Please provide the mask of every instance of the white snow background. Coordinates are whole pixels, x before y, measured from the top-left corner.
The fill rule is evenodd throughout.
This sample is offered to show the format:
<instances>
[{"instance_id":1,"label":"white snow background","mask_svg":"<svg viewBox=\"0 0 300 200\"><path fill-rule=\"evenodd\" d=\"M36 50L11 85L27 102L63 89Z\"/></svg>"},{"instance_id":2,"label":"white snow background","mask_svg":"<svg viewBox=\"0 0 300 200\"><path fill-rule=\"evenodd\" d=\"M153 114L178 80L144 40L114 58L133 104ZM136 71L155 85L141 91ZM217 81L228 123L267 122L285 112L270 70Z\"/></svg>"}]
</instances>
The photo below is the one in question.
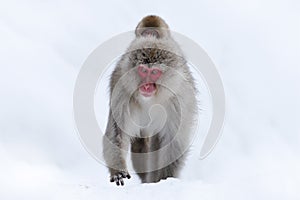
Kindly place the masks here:
<instances>
[{"instance_id":1,"label":"white snow background","mask_svg":"<svg viewBox=\"0 0 300 200\"><path fill-rule=\"evenodd\" d=\"M263 0L242 1L238 0L206 1L157 1L114 0L106 1L13 1L2 1L0 3L0 192L0 200L21 199L29 200L40 199L144 199L264 199L300 199L300 89L300 3L296 0ZM157 14L164 18L173 30L191 38L204 48L217 66L222 77L226 94L227 112L223 134L218 144L210 156L203 160L198 160L199 148L192 153L183 171L181 179L168 179L155 184L140 184L137 175L126 182L124 187L117 187L108 181L108 173L105 167L97 162L84 150L76 133L72 108L72 96L75 80L81 66L91 51L111 36L134 29L139 20L147 14Z\"/></svg>"}]
</instances>

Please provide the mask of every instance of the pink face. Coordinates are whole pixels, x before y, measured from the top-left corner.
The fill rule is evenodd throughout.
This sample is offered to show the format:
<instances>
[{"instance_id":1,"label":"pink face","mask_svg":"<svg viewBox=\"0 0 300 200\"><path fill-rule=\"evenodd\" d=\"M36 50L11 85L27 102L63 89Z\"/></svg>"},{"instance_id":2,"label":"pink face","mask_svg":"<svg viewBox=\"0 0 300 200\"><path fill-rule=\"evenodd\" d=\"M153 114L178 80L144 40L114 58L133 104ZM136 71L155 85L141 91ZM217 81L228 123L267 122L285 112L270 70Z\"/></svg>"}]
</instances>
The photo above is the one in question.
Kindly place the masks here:
<instances>
[{"instance_id":1,"label":"pink face","mask_svg":"<svg viewBox=\"0 0 300 200\"><path fill-rule=\"evenodd\" d=\"M149 97L155 94L156 90L156 86L155 82L159 79L162 74L162 72L159 68L155 67L149 68L148 67L144 65L140 65L139 67L138 65L138 74L142 81L142 85L139 87L139 91L143 96L148 97Z\"/></svg>"}]
</instances>

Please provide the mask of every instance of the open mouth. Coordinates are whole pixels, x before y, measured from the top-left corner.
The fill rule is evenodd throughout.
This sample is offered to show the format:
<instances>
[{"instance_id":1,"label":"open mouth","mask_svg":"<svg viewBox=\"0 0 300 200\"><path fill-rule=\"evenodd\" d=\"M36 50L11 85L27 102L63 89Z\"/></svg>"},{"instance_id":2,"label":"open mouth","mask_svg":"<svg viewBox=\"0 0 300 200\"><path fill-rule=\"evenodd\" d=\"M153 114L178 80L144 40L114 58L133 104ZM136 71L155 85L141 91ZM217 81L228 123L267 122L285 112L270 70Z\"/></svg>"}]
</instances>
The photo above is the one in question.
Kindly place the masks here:
<instances>
[{"instance_id":1,"label":"open mouth","mask_svg":"<svg viewBox=\"0 0 300 200\"><path fill-rule=\"evenodd\" d=\"M141 94L146 97L149 97L154 95L157 89L156 88L156 84L154 83L144 83L146 84L142 84L139 88L139 90L140 94Z\"/></svg>"}]
</instances>

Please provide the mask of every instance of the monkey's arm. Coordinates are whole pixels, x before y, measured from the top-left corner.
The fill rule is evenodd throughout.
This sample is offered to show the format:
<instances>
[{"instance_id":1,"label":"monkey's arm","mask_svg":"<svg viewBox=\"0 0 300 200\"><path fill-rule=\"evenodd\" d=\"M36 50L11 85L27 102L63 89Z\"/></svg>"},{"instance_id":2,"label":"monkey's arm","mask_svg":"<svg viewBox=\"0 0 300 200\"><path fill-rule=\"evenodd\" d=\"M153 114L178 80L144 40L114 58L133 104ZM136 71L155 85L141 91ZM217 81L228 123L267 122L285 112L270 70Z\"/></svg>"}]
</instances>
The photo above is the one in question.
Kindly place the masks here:
<instances>
[{"instance_id":1,"label":"monkey's arm","mask_svg":"<svg viewBox=\"0 0 300 200\"><path fill-rule=\"evenodd\" d=\"M124 178L130 178L130 176L127 170L126 161L126 157L128 149L130 143L130 139L128 135L122 132L120 128L118 127L116 122L114 120L111 113L110 113L105 135L103 138L103 155L110 172L110 181L112 182L116 182L117 185L124 185L123 177Z\"/></svg>"}]
</instances>

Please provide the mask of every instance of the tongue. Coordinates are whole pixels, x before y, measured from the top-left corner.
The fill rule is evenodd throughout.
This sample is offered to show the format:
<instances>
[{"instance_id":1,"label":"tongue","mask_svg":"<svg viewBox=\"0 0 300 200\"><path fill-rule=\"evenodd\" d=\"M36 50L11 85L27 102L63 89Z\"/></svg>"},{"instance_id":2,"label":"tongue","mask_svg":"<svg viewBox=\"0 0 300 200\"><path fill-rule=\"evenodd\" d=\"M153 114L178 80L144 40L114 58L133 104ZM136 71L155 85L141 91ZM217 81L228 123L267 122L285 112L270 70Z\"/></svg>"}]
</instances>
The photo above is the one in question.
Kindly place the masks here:
<instances>
[{"instance_id":1,"label":"tongue","mask_svg":"<svg viewBox=\"0 0 300 200\"><path fill-rule=\"evenodd\" d=\"M144 93L148 93L151 94L154 90L155 92L156 87L155 89L155 84L153 83L145 83L147 84L142 84L144 85L140 86L140 90Z\"/></svg>"}]
</instances>

